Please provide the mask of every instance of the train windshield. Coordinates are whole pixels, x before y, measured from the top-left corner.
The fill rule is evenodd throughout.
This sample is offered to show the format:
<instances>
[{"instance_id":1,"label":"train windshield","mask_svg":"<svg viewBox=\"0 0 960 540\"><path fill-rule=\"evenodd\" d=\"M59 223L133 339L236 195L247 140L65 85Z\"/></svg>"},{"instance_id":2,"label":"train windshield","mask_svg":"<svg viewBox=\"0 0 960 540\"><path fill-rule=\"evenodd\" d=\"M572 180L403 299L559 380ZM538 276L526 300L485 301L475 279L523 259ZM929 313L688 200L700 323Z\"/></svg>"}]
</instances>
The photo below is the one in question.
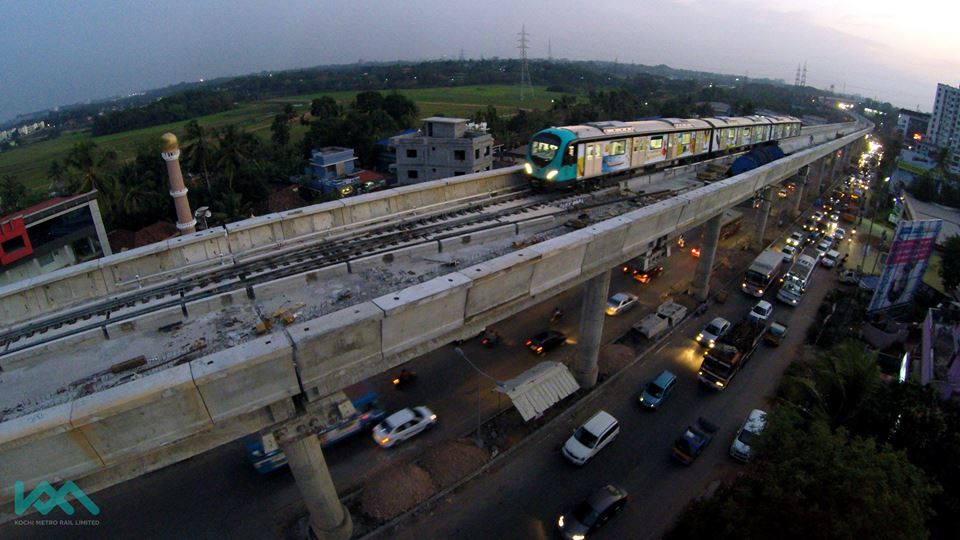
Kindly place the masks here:
<instances>
[{"instance_id":1,"label":"train windshield","mask_svg":"<svg viewBox=\"0 0 960 540\"><path fill-rule=\"evenodd\" d=\"M551 162L558 152L561 142L560 138L551 134L546 133L536 135L531 142L530 147L530 154L532 161L541 167L545 166Z\"/></svg>"}]
</instances>

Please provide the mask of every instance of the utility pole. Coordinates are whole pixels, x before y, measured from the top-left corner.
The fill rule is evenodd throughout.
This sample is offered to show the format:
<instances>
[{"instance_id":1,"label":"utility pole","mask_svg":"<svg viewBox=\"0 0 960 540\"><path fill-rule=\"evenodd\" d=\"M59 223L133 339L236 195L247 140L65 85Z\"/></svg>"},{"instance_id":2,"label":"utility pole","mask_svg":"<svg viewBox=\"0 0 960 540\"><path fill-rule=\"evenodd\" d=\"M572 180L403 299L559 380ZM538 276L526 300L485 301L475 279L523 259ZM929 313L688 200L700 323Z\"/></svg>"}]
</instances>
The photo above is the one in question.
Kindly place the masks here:
<instances>
[{"instance_id":1,"label":"utility pole","mask_svg":"<svg viewBox=\"0 0 960 540\"><path fill-rule=\"evenodd\" d=\"M518 48L521 52L521 70L520 93L521 102L524 98L524 94L525 86L528 90L531 98L533 98L533 88L530 76L528 62L528 57L527 53L529 46L528 34L525 30L525 24L523 24L521 33L518 34Z\"/></svg>"}]
</instances>

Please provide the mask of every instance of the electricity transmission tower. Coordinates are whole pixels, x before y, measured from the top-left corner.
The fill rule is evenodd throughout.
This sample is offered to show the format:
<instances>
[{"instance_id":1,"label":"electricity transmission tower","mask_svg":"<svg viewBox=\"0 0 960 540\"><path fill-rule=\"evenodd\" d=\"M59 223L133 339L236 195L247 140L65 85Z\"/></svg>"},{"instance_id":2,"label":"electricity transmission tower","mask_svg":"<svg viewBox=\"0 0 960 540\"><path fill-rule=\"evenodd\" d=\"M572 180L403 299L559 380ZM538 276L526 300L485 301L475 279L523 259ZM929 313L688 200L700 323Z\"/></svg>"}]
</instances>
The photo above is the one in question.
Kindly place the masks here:
<instances>
[{"instance_id":1,"label":"electricity transmission tower","mask_svg":"<svg viewBox=\"0 0 960 540\"><path fill-rule=\"evenodd\" d=\"M525 86L528 91L531 98L533 97L533 88L530 76L527 51L529 47L528 44L528 34L525 30L525 25L522 25L522 31L518 35L518 48L521 52L521 70L520 93L521 102L525 96Z\"/></svg>"}]
</instances>

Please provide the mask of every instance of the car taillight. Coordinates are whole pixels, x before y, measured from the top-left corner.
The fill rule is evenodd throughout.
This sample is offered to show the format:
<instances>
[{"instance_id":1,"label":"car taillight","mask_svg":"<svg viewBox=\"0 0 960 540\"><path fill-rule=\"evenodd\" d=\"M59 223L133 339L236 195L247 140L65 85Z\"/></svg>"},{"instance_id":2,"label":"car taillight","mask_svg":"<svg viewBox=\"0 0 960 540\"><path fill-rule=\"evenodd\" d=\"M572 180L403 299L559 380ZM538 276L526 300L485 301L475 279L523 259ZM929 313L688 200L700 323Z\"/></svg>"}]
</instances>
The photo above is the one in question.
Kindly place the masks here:
<instances>
[{"instance_id":1,"label":"car taillight","mask_svg":"<svg viewBox=\"0 0 960 540\"><path fill-rule=\"evenodd\" d=\"M543 347L542 346L538 346L536 349L536 353L537 351L538 353L543 351Z\"/></svg>"},{"instance_id":2,"label":"car taillight","mask_svg":"<svg viewBox=\"0 0 960 540\"><path fill-rule=\"evenodd\" d=\"M394 385L396 385L400 383L400 379L398 378L394 378L392 382L393 382Z\"/></svg>"},{"instance_id":3,"label":"car taillight","mask_svg":"<svg viewBox=\"0 0 960 540\"><path fill-rule=\"evenodd\" d=\"M528 340L525 342L525 346L530 346L532 344L532 340Z\"/></svg>"},{"instance_id":4,"label":"car taillight","mask_svg":"<svg viewBox=\"0 0 960 540\"><path fill-rule=\"evenodd\" d=\"M386 444L388 443L390 439L388 438L382 438L380 442L382 444Z\"/></svg>"}]
</instances>

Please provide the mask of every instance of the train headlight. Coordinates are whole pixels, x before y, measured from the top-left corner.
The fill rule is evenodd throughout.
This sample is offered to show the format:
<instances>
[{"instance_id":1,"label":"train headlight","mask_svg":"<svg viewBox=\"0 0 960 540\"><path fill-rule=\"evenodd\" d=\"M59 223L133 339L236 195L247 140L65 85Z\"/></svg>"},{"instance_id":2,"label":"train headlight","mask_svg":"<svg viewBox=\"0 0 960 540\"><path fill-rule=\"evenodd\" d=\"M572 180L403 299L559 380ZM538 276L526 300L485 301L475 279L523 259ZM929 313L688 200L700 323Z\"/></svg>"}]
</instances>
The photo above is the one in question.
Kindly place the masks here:
<instances>
[{"instance_id":1,"label":"train headlight","mask_svg":"<svg viewBox=\"0 0 960 540\"><path fill-rule=\"evenodd\" d=\"M546 178L547 180L551 180L557 176L559 172L558 170L551 170L551 171L547 173Z\"/></svg>"},{"instance_id":2,"label":"train headlight","mask_svg":"<svg viewBox=\"0 0 960 540\"><path fill-rule=\"evenodd\" d=\"M529 175L533 175L533 168L530 163L526 163L524 164L524 168L525 172Z\"/></svg>"}]
</instances>

